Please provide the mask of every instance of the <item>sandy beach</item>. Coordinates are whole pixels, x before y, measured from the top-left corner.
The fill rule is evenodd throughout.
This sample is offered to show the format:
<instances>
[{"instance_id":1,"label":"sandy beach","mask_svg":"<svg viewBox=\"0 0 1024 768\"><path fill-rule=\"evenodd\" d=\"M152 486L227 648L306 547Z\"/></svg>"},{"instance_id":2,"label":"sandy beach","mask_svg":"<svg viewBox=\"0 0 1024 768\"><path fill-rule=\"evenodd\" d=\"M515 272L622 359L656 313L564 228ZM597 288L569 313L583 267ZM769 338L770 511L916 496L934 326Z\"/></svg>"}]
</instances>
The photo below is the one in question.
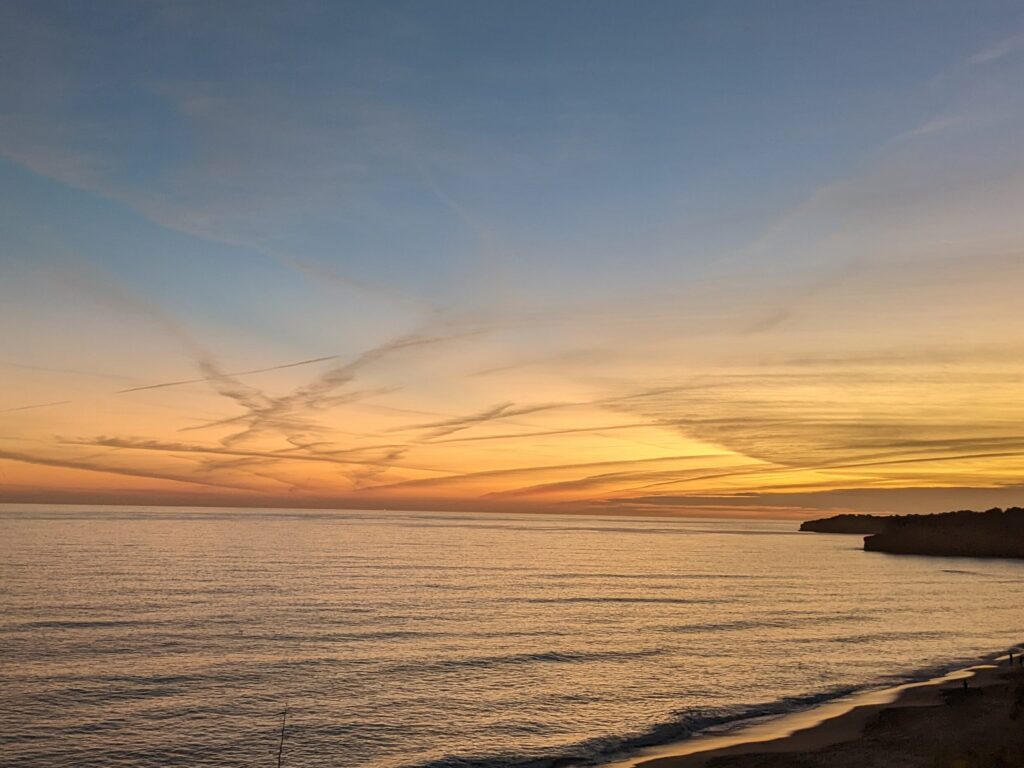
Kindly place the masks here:
<instances>
[{"instance_id":1,"label":"sandy beach","mask_svg":"<svg viewBox=\"0 0 1024 768\"><path fill-rule=\"evenodd\" d=\"M1024 766L1024 669L1016 662L1011 666L1006 653L986 661L929 681L860 694L792 715L652 749L611 765L617 768L845 768L879 766L918 766L930 768L969 768L976 766Z\"/></svg>"}]
</instances>

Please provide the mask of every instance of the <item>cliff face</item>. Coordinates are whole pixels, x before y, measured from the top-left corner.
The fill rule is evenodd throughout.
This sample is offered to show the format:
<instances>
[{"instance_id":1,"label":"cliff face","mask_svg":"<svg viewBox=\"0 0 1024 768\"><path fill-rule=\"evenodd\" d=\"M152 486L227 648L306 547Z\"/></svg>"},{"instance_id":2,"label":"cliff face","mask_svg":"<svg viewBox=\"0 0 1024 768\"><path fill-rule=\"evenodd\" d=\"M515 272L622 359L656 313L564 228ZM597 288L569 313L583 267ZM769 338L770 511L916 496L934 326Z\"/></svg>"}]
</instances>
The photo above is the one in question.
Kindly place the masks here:
<instances>
[{"instance_id":1,"label":"cliff face","mask_svg":"<svg viewBox=\"0 0 1024 768\"><path fill-rule=\"evenodd\" d=\"M1016 558L1024 558L1024 509L1015 507L1003 510L997 508L982 512L962 511L931 515L915 515L892 517L881 531L866 537L864 543L864 550L904 554Z\"/></svg>"},{"instance_id":2,"label":"cliff face","mask_svg":"<svg viewBox=\"0 0 1024 768\"><path fill-rule=\"evenodd\" d=\"M865 514L842 514L837 516L802 522L799 531L806 531L827 533L860 534L878 533L886 529L887 521L895 518L869 515Z\"/></svg>"}]
</instances>

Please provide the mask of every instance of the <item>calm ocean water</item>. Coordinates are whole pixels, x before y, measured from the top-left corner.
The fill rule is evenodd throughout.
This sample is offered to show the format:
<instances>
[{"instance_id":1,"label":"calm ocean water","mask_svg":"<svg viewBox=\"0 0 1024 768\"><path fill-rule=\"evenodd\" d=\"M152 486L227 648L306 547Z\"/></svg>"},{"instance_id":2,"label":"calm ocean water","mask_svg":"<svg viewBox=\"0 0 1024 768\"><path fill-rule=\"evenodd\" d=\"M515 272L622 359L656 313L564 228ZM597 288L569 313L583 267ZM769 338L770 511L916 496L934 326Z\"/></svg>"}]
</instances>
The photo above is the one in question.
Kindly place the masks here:
<instances>
[{"instance_id":1,"label":"calm ocean water","mask_svg":"<svg viewBox=\"0 0 1024 768\"><path fill-rule=\"evenodd\" d=\"M891 556L861 552L859 537L796 533L794 523L482 515L121 508L10 507L0 508L0 762L7 767L274 766L281 710L290 708L284 765L406 767L540 766L592 761L637 745L670 740L715 723L802 707L845 692L927 674L1024 640L1020 594L1024 563Z\"/></svg>"}]
</instances>

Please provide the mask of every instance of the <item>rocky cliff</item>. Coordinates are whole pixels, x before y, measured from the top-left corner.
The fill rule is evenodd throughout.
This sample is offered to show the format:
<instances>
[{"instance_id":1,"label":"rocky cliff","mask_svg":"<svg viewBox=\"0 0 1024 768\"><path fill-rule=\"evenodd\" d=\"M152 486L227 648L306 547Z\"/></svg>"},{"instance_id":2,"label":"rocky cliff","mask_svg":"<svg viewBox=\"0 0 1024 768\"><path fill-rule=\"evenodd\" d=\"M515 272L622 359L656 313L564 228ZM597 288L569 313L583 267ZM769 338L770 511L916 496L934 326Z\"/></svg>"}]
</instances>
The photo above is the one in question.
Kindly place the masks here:
<instances>
[{"instance_id":1,"label":"rocky cliff","mask_svg":"<svg viewBox=\"0 0 1024 768\"><path fill-rule=\"evenodd\" d=\"M881 532L865 537L864 550L904 554L1017 558L1024 558L1024 509L1016 507L1004 510L996 508L984 512L962 511L931 515L917 515L893 517Z\"/></svg>"},{"instance_id":2,"label":"rocky cliff","mask_svg":"<svg viewBox=\"0 0 1024 768\"><path fill-rule=\"evenodd\" d=\"M1024 508L1014 507L1005 510L996 508L981 512L965 510L937 514L892 516L842 515L803 523L799 529L805 531L840 533L868 533L864 540L864 550L871 551L904 554L1013 558L1024 558Z\"/></svg>"}]
</instances>

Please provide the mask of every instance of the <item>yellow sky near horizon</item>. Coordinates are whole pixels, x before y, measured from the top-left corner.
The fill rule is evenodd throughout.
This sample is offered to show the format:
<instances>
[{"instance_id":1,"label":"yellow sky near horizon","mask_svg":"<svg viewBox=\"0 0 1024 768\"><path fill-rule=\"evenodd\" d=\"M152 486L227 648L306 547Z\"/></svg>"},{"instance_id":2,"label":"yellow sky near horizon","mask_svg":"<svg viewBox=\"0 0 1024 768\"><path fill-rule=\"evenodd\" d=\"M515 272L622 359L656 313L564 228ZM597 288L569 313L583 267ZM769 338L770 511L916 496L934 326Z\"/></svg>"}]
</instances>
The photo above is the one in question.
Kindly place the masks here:
<instances>
[{"instance_id":1,"label":"yellow sky near horizon","mask_svg":"<svg viewBox=\"0 0 1024 768\"><path fill-rule=\"evenodd\" d=\"M819 510L924 511L941 504L928 489L988 489L1012 502L1024 464L1022 368L983 356L967 365L955 346L915 356L784 359L766 348L756 366L726 362L763 344L773 333L723 335L714 366L703 336L690 351L683 342L672 365L636 346L617 363L612 353L547 358L488 369L496 331L401 338L361 356L278 363L292 367L249 373L272 365L232 366L203 361L164 382L132 375L120 380L25 369L2 383L6 402L32 391L35 402L7 411L0 455L4 501L41 499L290 506L661 514L807 516ZM702 358L700 368L686 374L694 357Z\"/></svg>"}]
</instances>

